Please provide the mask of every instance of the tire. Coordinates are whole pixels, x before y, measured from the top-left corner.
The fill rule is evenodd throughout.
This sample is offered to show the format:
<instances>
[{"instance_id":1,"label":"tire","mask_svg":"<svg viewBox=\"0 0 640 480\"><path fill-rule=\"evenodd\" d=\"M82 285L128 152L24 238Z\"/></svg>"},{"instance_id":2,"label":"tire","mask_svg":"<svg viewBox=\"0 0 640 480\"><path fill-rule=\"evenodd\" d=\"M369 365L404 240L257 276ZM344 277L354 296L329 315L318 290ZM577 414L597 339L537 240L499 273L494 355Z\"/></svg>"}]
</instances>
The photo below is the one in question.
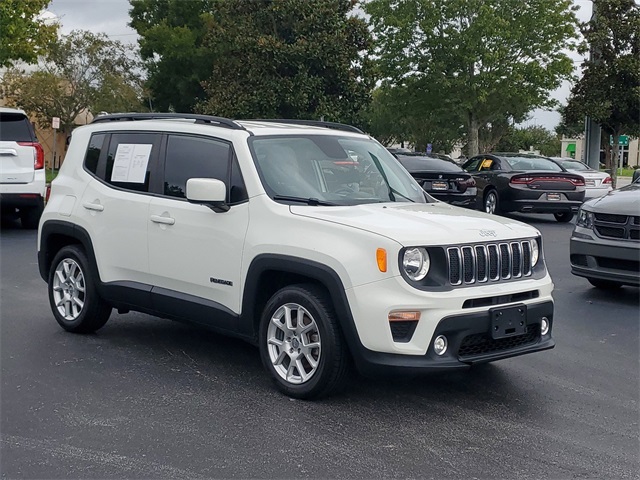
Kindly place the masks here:
<instances>
[{"instance_id":1,"label":"tire","mask_svg":"<svg viewBox=\"0 0 640 480\"><path fill-rule=\"evenodd\" d=\"M594 287L605 290L616 290L622 287L622 284L617 282L599 279L593 278L586 278Z\"/></svg>"},{"instance_id":2,"label":"tire","mask_svg":"<svg viewBox=\"0 0 640 480\"><path fill-rule=\"evenodd\" d=\"M554 216L557 221L561 223L566 223L570 222L573 218L574 214L571 212L556 212L558 213L554 213Z\"/></svg>"},{"instance_id":3,"label":"tire","mask_svg":"<svg viewBox=\"0 0 640 480\"><path fill-rule=\"evenodd\" d=\"M108 320L112 309L98 294L96 287L96 280L89 266L89 262L83 250L78 245L65 246L56 254L50 268L48 286L49 299L52 311L57 322L65 330L75 333L89 333L94 332L101 328Z\"/></svg>"},{"instance_id":4,"label":"tire","mask_svg":"<svg viewBox=\"0 0 640 480\"><path fill-rule=\"evenodd\" d=\"M499 205L499 197L497 192L495 189L491 189L485 194L483 206L485 214L486 213L498 215L502 212L501 211Z\"/></svg>"},{"instance_id":5,"label":"tire","mask_svg":"<svg viewBox=\"0 0 640 480\"><path fill-rule=\"evenodd\" d=\"M315 399L327 396L338 391L344 384L350 367L350 357L331 302L327 294L320 288L311 284L299 284L285 287L275 293L265 306L260 323L259 340L260 354L263 365L280 391L291 397L302 399ZM298 318L302 318L304 329L298 324Z\"/></svg>"},{"instance_id":6,"label":"tire","mask_svg":"<svg viewBox=\"0 0 640 480\"><path fill-rule=\"evenodd\" d=\"M20 214L21 224L23 229L38 229L39 221L43 211L43 209L40 205L36 207L20 208Z\"/></svg>"}]
</instances>

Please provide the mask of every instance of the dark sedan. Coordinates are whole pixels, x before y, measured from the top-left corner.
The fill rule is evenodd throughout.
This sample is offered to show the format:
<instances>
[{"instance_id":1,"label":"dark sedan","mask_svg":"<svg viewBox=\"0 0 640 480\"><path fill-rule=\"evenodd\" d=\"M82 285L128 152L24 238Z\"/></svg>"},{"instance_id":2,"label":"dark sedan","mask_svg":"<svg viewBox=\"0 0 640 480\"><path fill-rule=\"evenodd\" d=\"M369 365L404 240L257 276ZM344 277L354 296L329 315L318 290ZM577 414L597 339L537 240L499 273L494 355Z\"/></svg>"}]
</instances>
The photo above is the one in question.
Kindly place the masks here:
<instances>
[{"instance_id":1,"label":"dark sedan","mask_svg":"<svg viewBox=\"0 0 640 480\"><path fill-rule=\"evenodd\" d=\"M558 222L569 222L584 200L585 192L585 181L582 176L569 172L563 167L545 157L524 154L496 153L476 156L466 162L462 167L475 178L477 185L477 207L488 213L499 214L503 212L552 213Z\"/></svg>"},{"instance_id":2,"label":"dark sedan","mask_svg":"<svg viewBox=\"0 0 640 480\"><path fill-rule=\"evenodd\" d=\"M396 157L409 173L413 176L426 192L437 199L458 206L475 208L476 190L476 183L472 176L466 172L452 160L444 155L416 153L395 153Z\"/></svg>"}]
</instances>

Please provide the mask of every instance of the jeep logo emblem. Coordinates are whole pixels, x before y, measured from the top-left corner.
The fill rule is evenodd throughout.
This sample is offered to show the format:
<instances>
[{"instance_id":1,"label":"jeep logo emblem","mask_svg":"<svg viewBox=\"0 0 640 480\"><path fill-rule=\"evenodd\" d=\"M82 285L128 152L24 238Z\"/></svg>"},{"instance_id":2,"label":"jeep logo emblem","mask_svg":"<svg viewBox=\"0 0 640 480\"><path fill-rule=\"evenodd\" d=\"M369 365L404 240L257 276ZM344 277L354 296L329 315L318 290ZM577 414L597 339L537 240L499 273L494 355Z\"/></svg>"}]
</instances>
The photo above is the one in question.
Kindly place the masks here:
<instances>
[{"instance_id":1,"label":"jeep logo emblem","mask_svg":"<svg viewBox=\"0 0 640 480\"><path fill-rule=\"evenodd\" d=\"M479 235L482 237L496 237L497 235L495 230L490 230L483 229L479 230Z\"/></svg>"}]
</instances>

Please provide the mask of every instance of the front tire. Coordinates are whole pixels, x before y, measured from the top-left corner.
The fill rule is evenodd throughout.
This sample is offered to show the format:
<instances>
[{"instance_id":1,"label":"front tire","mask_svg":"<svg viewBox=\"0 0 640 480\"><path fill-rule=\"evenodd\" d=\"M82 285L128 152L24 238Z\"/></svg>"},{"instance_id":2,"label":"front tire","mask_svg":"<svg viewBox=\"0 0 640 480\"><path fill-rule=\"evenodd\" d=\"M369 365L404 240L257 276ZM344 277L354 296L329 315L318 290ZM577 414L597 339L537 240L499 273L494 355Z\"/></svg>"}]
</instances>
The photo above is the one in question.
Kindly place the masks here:
<instances>
[{"instance_id":1,"label":"front tire","mask_svg":"<svg viewBox=\"0 0 640 480\"><path fill-rule=\"evenodd\" d=\"M605 290L616 290L622 287L622 284L617 282L599 279L593 278L586 278L594 287Z\"/></svg>"},{"instance_id":2,"label":"front tire","mask_svg":"<svg viewBox=\"0 0 640 480\"><path fill-rule=\"evenodd\" d=\"M497 215L501 214L500 213L499 198L496 190L492 189L485 195L484 202L484 209L485 213Z\"/></svg>"},{"instance_id":3,"label":"front tire","mask_svg":"<svg viewBox=\"0 0 640 480\"><path fill-rule=\"evenodd\" d=\"M48 290L50 305L56 320L62 328L70 332L79 333L88 333L96 331L102 327L108 321L112 308L97 294L96 281L89 266L89 262L83 250L74 244L61 249L54 258L49 273Z\"/></svg>"},{"instance_id":4,"label":"front tire","mask_svg":"<svg viewBox=\"0 0 640 480\"><path fill-rule=\"evenodd\" d=\"M330 395L338 390L343 386L347 376L350 359L345 342L329 297L320 287L310 284L288 286L276 292L266 304L261 319L259 337L260 354L263 365L280 391L291 397L303 399L315 399Z\"/></svg>"},{"instance_id":5,"label":"front tire","mask_svg":"<svg viewBox=\"0 0 640 480\"><path fill-rule=\"evenodd\" d=\"M566 223L570 222L573 218L573 216L574 216L572 212L556 212L558 213L554 213L554 216L557 221L561 223Z\"/></svg>"}]
</instances>

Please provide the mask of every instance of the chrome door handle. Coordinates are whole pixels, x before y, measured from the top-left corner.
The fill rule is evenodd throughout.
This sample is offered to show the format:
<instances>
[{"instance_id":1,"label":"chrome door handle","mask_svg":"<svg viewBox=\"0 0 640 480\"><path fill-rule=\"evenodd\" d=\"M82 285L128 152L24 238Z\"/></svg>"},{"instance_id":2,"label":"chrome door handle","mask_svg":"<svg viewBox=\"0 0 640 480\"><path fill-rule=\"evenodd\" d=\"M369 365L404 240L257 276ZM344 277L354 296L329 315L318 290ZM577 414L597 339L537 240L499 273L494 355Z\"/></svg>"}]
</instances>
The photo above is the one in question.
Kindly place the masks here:
<instances>
[{"instance_id":1,"label":"chrome door handle","mask_svg":"<svg viewBox=\"0 0 640 480\"><path fill-rule=\"evenodd\" d=\"M152 222L162 224L170 225L174 225L175 223L175 219L171 217L156 215L151 215L150 218Z\"/></svg>"},{"instance_id":2,"label":"chrome door handle","mask_svg":"<svg viewBox=\"0 0 640 480\"><path fill-rule=\"evenodd\" d=\"M104 206L98 203L83 203L83 207L86 209L100 212L104 210Z\"/></svg>"}]
</instances>

